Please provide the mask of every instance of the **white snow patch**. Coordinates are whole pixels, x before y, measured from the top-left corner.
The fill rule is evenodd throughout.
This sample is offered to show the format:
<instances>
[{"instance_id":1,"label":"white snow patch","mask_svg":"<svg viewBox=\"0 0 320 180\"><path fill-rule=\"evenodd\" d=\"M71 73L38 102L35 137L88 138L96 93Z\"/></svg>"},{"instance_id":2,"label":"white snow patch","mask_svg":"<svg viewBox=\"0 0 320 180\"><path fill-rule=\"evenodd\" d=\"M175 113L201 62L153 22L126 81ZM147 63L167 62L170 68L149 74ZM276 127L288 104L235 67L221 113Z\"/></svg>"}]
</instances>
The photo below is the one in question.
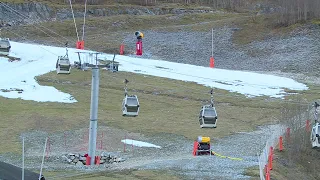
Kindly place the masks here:
<instances>
[{"instance_id":1,"label":"white snow patch","mask_svg":"<svg viewBox=\"0 0 320 180\"><path fill-rule=\"evenodd\" d=\"M226 90L243 94L249 97L259 96L282 97L286 94L284 89L297 90L305 90L309 88L305 85L288 78L250 72L238 71L221 69L198 66L193 65L176 63L165 61L138 58L118 55L115 60L120 63L119 71L124 71L173 79L194 82L207 86ZM2 69L0 72L0 96L11 98L20 98L26 100L32 100L40 102L59 102L70 103L77 102L71 95L60 91L52 87L44 86L40 86L35 79L36 76L42 75L55 70L56 61L58 56L65 55L65 48L15 42L11 42L12 49L9 55L21 59L21 61L8 62L7 58L0 57L0 65ZM71 63L78 60L78 55L74 52L83 51L77 49L69 48L69 56ZM101 54L98 59L112 59L114 55L105 54ZM82 56L84 59L89 57Z\"/></svg>"},{"instance_id":2,"label":"white snow patch","mask_svg":"<svg viewBox=\"0 0 320 180\"><path fill-rule=\"evenodd\" d=\"M149 147L160 148L162 147L153 144L141 141L138 141L130 139L123 139L125 140L121 140L121 142L126 144L135 146L140 147Z\"/></svg>"}]
</instances>

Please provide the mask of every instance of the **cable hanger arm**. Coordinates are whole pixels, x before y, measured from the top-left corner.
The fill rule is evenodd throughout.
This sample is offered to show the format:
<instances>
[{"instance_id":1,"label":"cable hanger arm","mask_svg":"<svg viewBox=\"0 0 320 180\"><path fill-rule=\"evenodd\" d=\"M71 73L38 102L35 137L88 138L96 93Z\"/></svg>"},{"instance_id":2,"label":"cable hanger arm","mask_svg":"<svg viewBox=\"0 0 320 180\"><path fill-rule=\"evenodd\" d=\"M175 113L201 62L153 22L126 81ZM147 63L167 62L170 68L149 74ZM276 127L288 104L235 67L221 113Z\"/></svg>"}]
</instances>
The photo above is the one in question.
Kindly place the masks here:
<instances>
[{"instance_id":1,"label":"cable hanger arm","mask_svg":"<svg viewBox=\"0 0 320 180\"><path fill-rule=\"evenodd\" d=\"M82 32L82 41L84 41L85 31L85 26L86 18L87 6L86 8L87 4L87 0L85 0L85 4L84 17L83 25L82 29L83 27Z\"/></svg>"},{"instance_id":2,"label":"cable hanger arm","mask_svg":"<svg viewBox=\"0 0 320 180\"><path fill-rule=\"evenodd\" d=\"M79 36L76 23L74 14L71 0L69 0L71 10L72 14L75 27L78 41L79 41Z\"/></svg>"}]
</instances>

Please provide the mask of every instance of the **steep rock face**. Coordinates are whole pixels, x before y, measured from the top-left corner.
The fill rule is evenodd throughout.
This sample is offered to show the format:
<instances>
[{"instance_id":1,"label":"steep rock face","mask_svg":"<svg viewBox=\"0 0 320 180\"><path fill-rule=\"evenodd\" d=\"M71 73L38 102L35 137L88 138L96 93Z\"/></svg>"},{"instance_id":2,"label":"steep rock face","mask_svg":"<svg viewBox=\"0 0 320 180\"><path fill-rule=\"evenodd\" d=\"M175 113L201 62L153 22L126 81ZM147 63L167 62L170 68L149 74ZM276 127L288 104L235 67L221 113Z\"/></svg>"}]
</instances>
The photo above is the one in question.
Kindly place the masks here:
<instances>
[{"instance_id":1,"label":"steep rock face","mask_svg":"<svg viewBox=\"0 0 320 180\"><path fill-rule=\"evenodd\" d=\"M210 13L214 12L212 10L184 9L173 8L169 9L158 8L154 7L155 8L135 7L113 7L111 8L96 8L88 9L87 11L87 15L96 17L103 16L109 16L126 14L129 15L155 15L174 14L195 13ZM59 9L57 12L57 16L56 17L58 20L62 20L70 18L72 18L72 14L70 10L65 8L63 9ZM74 12L75 16L80 18L83 17L83 10L82 12L78 10Z\"/></svg>"},{"instance_id":2,"label":"steep rock face","mask_svg":"<svg viewBox=\"0 0 320 180\"><path fill-rule=\"evenodd\" d=\"M50 20L53 16L53 9L48 6L44 4L35 2L30 2L26 3L18 3L20 4L14 3L1 3L0 10L0 19L2 24L9 25L13 25L23 23L31 23L35 21L42 20Z\"/></svg>"},{"instance_id":3,"label":"steep rock face","mask_svg":"<svg viewBox=\"0 0 320 180\"><path fill-rule=\"evenodd\" d=\"M57 9L52 8L46 4L41 3L37 2L28 2L24 3L1 3L0 10L0 22L2 26L11 25L32 23L41 21L64 20L72 18L72 14L70 8L66 7ZM213 11L209 9L193 9L173 8L143 7L119 6L114 6L110 7L104 8L93 7L95 8L87 7L87 16L92 17L109 16L125 14L130 15L155 15L174 14L197 13L212 13ZM84 9L74 9L74 14L76 18L82 18L84 14Z\"/></svg>"}]
</instances>

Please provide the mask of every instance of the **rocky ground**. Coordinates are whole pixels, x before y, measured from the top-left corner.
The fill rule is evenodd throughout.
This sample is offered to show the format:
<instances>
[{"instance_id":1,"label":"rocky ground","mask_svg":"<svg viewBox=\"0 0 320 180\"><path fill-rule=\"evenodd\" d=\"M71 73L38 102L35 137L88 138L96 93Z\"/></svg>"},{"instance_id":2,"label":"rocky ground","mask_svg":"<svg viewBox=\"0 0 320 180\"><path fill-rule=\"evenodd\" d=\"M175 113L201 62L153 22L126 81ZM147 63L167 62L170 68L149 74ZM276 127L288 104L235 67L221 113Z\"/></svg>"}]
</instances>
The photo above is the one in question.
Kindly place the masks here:
<instances>
[{"instance_id":1,"label":"rocky ground","mask_svg":"<svg viewBox=\"0 0 320 180\"><path fill-rule=\"evenodd\" d=\"M251 71L277 71L289 73L300 73L314 76L319 75L320 69L319 57L320 53L319 49L320 41L319 26L315 25L311 25L297 30L285 37L271 37L263 41L257 42L253 42L247 45L238 46L232 43L233 32L239 30L235 27L227 27L214 29L214 42L213 50L216 68ZM147 58L160 59L168 61L198 65L203 66L209 66L209 59L211 55L211 32L196 32L184 31L183 28L178 32L152 31L144 31L145 37L143 41L144 53L143 58ZM124 40L130 51L134 50L135 41L132 37L132 35L128 35Z\"/></svg>"},{"instance_id":2,"label":"rocky ground","mask_svg":"<svg viewBox=\"0 0 320 180\"><path fill-rule=\"evenodd\" d=\"M106 170L141 169L166 170L174 174L178 174L191 179L208 179L212 178L216 179L250 179L244 173L245 169L252 166L257 166L258 162L257 157L263 147L265 142L268 138L267 134L279 130L277 126L264 126L253 132L248 133L244 132L240 132L228 137L219 139L215 138L212 139L212 150L220 155L236 158L242 158L237 160L215 156L204 156L194 157L192 154L193 142L183 137L167 134L160 134L154 137L148 137L138 134L130 133L112 128L104 127L100 127L101 131L105 132L104 137L98 137L98 156L102 152L111 154L111 155L123 158L124 162L105 164L99 167L92 167L72 165L64 161L63 155L67 153L86 153L87 149L86 130L82 130L51 135L44 132L30 132L24 134L25 138L26 158L25 157L26 168L31 169L37 172L40 168L44 145L45 137L49 137L48 146L50 143L50 151L46 152L44 167L44 172L47 171L69 169L80 170L80 173L89 173ZM162 149L131 146L130 144L126 145L126 149L124 149L124 144L119 141L125 137L160 145ZM17 166L21 166L21 158L8 155L1 155L0 160ZM100 140L106 144L100 149ZM67 144L65 147L65 134L67 134ZM69 176L73 174L69 172L64 174L64 176Z\"/></svg>"}]
</instances>

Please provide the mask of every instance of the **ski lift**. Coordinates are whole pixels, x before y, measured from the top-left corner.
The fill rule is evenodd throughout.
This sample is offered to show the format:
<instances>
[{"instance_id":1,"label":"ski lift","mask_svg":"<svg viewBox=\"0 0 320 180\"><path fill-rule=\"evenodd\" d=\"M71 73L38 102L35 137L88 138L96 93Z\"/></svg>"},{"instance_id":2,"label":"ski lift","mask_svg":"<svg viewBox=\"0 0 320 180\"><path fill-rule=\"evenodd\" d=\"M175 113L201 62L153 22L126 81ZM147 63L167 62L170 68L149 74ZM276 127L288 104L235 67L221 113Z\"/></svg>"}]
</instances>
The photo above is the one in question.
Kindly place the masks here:
<instances>
[{"instance_id":1,"label":"ski lift","mask_svg":"<svg viewBox=\"0 0 320 180\"><path fill-rule=\"evenodd\" d=\"M67 42L66 45L66 55L64 56L58 56L58 58L56 64L56 68L57 74L70 74L71 66L71 65L68 55Z\"/></svg>"},{"instance_id":2,"label":"ski lift","mask_svg":"<svg viewBox=\"0 0 320 180\"><path fill-rule=\"evenodd\" d=\"M318 113L317 111L319 106L320 106L316 101L314 105L315 109L315 114L314 112L315 120L315 126L314 124L311 131L311 135L310 137L312 145L312 148L320 148L320 125L318 121Z\"/></svg>"},{"instance_id":3,"label":"ski lift","mask_svg":"<svg viewBox=\"0 0 320 180\"><path fill-rule=\"evenodd\" d=\"M213 89L210 91L211 95L211 103L210 105L206 105L202 106L200 111L199 118L200 127L203 128L216 128L217 119L218 119L216 110L214 106L213 99Z\"/></svg>"},{"instance_id":4,"label":"ski lift","mask_svg":"<svg viewBox=\"0 0 320 180\"><path fill-rule=\"evenodd\" d=\"M126 78L124 82L125 84L125 96L122 103L122 115L125 116L131 116L135 117L139 115L138 114L140 109L140 107L137 95L128 95L127 90L127 83L129 82Z\"/></svg>"},{"instance_id":5,"label":"ski lift","mask_svg":"<svg viewBox=\"0 0 320 180\"><path fill-rule=\"evenodd\" d=\"M10 42L8 38L4 39L0 38L0 54L5 55L5 56L9 55L9 54L11 47Z\"/></svg>"},{"instance_id":6,"label":"ski lift","mask_svg":"<svg viewBox=\"0 0 320 180\"><path fill-rule=\"evenodd\" d=\"M108 64L106 65L108 70L110 70L112 72L117 72L118 70L118 64L117 64L114 62L116 54L115 53L113 59L110 63L106 63Z\"/></svg>"},{"instance_id":7,"label":"ski lift","mask_svg":"<svg viewBox=\"0 0 320 180\"><path fill-rule=\"evenodd\" d=\"M75 67L84 71L87 71L89 67L89 63L88 63L83 60L81 60L81 58L80 53L83 53L81 52L75 52L79 55L78 56L79 61L75 61L74 64Z\"/></svg>"}]
</instances>

